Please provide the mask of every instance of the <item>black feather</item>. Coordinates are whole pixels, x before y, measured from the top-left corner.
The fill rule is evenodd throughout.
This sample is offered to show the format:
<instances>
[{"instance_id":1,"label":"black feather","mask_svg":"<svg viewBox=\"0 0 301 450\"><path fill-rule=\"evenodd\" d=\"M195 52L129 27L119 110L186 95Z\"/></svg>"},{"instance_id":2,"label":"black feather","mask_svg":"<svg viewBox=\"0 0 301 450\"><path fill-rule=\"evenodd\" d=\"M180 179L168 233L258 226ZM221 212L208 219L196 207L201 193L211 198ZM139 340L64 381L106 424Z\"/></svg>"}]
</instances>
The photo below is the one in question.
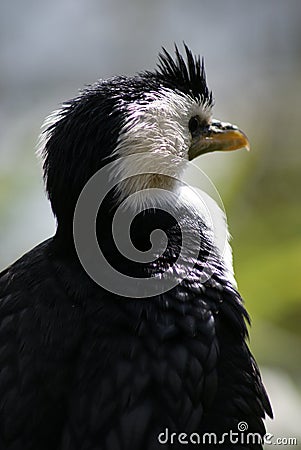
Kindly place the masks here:
<instances>
[{"instance_id":1,"label":"black feather","mask_svg":"<svg viewBox=\"0 0 301 450\"><path fill-rule=\"evenodd\" d=\"M204 64L204 59L200 60L200 57L194 57L190 49L184 44L186 56L186 62L184 59L176 45L175 48L175 58L172 57L165 48L162 49L162 53L159 54L159 59L158 70L155 72L159 80L165 85L172 88L194 97L209 107L213 107L213 96L207 85Z\"/></svg>"}]
</instances>

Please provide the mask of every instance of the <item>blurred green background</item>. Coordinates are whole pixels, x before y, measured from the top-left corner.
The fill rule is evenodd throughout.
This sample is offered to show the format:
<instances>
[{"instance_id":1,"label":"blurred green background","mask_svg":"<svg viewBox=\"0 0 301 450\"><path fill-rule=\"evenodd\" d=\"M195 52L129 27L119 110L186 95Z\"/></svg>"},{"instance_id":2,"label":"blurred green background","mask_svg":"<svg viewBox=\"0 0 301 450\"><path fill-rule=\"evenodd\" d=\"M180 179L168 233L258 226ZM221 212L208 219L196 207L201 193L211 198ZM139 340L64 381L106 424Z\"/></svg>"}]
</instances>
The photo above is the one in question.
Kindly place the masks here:
<instances>
[{"instance_id":1,"label":"blurred green background","mask_svg":"<svg viewBox=\"0 0 301 450\"><path fill-rule=\"evenodd\" d=\"M54 232L55 225L43 188L40 163L34 155L40 127L45 117L64 100L76 95L78 88L97 79L117 74L132 74L142 69L154 69L158 52L162 45L172 51L174 41L180 45L183 40L196 52L205 57L208 82L216 97L215 117L238 124L248 135L251 143L251 152L205 155L196 162L212 179L223 198L233 239L234 261L238 284L252 318L251 345L262 370L265 383L270 394L275 413L275 420L267 423L269 431L278 437L297 437L301 448L301 239L301 161L300 140L301 106L301 2L297 0L226 0L155 0L151 1L141 0L53 0L49 2L5 0L0 7L0 268L4 267L23 253Z\"/></svg>"}]
</instances>

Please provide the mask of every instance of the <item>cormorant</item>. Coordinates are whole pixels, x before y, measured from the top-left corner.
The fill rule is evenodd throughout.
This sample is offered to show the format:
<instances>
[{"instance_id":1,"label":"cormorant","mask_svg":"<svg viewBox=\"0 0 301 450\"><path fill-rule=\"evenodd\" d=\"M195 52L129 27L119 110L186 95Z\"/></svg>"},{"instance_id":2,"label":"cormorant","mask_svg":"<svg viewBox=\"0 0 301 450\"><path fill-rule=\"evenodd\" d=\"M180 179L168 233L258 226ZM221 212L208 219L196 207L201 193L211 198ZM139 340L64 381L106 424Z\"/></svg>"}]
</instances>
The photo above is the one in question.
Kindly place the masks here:
<instances>
[{"instance_id":1,"label":"cormorant","mask_svg":"<svg viewBox=\"0 0 301 450\"><path fill-rule=\"evenodd\" d=\"M246 343L248 317L234 280L227 229L223 214L214 202L181 182L182 170L187 162L201 154L217 150L233 150L249 146L246 136L235 126L212 119L213 97L207 86L203 62L185 46L185 57L175 47L175 57L163 49L156 70L142 72L132 77L120 76L98 81L67 102L47 122L42 150L46 188L57 222L56 235L39 245L0 274L0 450L145 450L181 448L262 449L259 438L265 434L264 414L273 415L256 363ZM96 240L109 269L94 259L89 221L93 215L89 208L97 199L98 185L104 196L94 222ZM134 249L127 243L123 249L123 232L128 233ZM117 212L120 227L111 231ZM95 187L87 194L92 179ZM225 239L218 239L222 228Z\"/></svg>"}]
</instances>

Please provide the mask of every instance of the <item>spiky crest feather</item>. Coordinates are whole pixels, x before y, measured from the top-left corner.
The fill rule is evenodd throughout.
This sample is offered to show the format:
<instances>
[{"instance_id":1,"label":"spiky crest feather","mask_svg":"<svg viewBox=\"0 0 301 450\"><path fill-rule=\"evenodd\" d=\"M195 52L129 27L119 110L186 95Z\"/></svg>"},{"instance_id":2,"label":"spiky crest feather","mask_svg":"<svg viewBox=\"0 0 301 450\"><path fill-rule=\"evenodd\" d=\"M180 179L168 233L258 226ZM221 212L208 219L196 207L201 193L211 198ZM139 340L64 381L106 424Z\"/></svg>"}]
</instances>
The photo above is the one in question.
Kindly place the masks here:
<instances>
[{"instance_id":1,"label":"spiky crest feather","mask_svg":"<svg viewBox=\"0 0 301 450\"><path fill-rule=\"evenodd\" d=\"M163 47L161 53L159 53L159 59L158 68L155 72L156 77L166 86L176 89L186 94L192 95L208 107L212 107L214 102L212 93L208 88L206 78L204 63L204 59L201 60L199 56L194 56L188 47L184 42L184 46L186 54L186 61L175 44L175 58Z\"/></svg>"}]
</instances>

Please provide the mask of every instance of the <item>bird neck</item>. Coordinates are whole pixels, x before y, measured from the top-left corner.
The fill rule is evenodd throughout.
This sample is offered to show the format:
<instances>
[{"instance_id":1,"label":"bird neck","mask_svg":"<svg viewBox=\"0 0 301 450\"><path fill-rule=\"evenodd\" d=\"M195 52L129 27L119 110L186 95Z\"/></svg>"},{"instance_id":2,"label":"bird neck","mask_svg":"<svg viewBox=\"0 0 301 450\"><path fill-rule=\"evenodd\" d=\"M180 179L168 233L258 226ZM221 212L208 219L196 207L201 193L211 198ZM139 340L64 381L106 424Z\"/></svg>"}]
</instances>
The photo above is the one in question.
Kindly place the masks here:
<instances>
[{"instance_id":1,"label":"bird neck","mask_svg":"<svg viewBox=\"0 0 301 450\"><path fill-rule=\"evenodd\" d=\"M105 200L99 212L94 228L82 236L84 243L84 253L93 255L94 249L91 245L90 235L95 233L96 239L93 245L98 246L106 261L117 271L131 277L149 277L169 270L174 273L180 273L188 264L191 268L198 263L212 271L217 264L223 265L228 279L235 285L233 274L231 249L228 242L228 233L224 215L214 202L210 205L207 198L206 209L211 209L208 220L203 209L193 201L187 202L187 193L172 203L170 199L166 202L161 198L158 202L158 207L153 207L140 212L134 207L119 207L110 199ZM82 262L74 241L73 226L72 221L59 223L54 242L56 254L61 258L67 258ZM218 226L216 231L212 225L212 220Z\"/></svg>"}]
</instances>

